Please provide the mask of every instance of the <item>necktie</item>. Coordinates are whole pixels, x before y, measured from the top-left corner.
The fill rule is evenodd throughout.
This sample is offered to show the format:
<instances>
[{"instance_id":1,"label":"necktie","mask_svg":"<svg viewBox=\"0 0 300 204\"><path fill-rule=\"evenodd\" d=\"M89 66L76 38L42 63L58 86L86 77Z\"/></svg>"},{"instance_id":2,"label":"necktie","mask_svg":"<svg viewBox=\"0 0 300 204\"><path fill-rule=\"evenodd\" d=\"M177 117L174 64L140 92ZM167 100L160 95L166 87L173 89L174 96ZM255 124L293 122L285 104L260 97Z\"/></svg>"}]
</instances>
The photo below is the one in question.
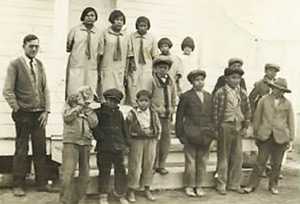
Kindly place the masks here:
<instances>
[{"instance_id":1,"label":"necktie","mask_svg":"<svg viewBox=\"0 0 300 204\"><path fill-rule=\"evenodd\" d=\"M89 60L90 58L91 60L91 49L90 51L91 47L90 48L91 40L91 30L87 30L87 45L85 53Z\"/></svg>"},{"instance_id":2,"label":"necktie","mask_svg":"<svg viewBox=\"0 0 300 204\"><path fill-rule=\"evenodd\" d=\"M33 59L30 59L29 65L30 63L30 70L35 84L36 82L36 77L33 66Z\"/></svg>"},{"instance_id":3,"label":"necktie","mask_svg":"<svg viewBox=\"0 0 300 204\"><path fill-rule=\"evenodd\" d=\"M114 52L113 60L116 61L121 61L122 55L121 51L120 36L122 34L113 34L117 36L117 41L116 48Z\"/></svg>"},{"instance_id":4,"label":"necktie","mask_svg":"<svg viewBox=\"0 0 300 204\"><path fill-rule=\"evenodd\" d=\"M146 64L144 53L143 40L143 36L141 36L140 39L140 45L139 52L139 56L138 60L139 64L143 64L142 65Z\"/></svg>"}]
</instances>

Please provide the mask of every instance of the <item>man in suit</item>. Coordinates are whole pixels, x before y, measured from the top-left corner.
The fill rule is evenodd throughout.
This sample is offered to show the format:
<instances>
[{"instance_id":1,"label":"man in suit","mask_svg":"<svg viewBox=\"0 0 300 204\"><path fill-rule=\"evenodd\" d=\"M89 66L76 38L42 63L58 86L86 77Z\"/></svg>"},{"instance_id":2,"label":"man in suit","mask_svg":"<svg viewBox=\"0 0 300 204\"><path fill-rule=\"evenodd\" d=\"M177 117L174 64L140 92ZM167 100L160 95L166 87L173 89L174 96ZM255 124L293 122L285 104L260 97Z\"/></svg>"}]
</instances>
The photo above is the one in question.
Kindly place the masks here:
<instances>
[{"instance_id":1,"label":"man in suit","mask_svg":"<svg viewBox=\"0 0 300 204\"><path fill-rule=\"evenodd\" d=\"M272 93L263 97L258 103L254 117L254 135L255 135L258 148L258 154L257 161L250 178L248 186L244 190L248 193L252 192L258 187L260 180L260 176L264 170L267 161L270 155L271 157L271 171L269 179L269 191L275 195L279 193L278 189L277 189L281 166L282 160L285 152L290 145L290 143L294 138L294 115L291 103L288 99L284 97L284 93L290 93L291 91L287 88L287 84L286 80L282 78L278 78L272 83L270 85L272 89Z\"/></svg>"},{"instance_id":2,"label":"man in suit","mask_svg":"<svg viewBox=\"0 0 300 204\"><path fill-rule=\"evenodd\" d=\"M181 95L176 115L176 135L184 146L185 162L185 171L184 175L185 191L186 195L192 197L198 196L201 197L205 195L205 193L202 188L203 184L203 180L206 175L206 161L208 157L209 147L214 135L212 111L212 96L203 89L206 76L205 71L197 69L189 73L187 77L189 82L192 84L193 88Z\"/></svg>"},{"instance_id":3,"label":"man in suit","mask_svg":"<svg viewBox=\"0 0 300 204\"><path fill-rule=\"evenodd\" d=\"M30 34L24 37L23 43L24 55L10 62L7 71L3 92L4 97L12 109L12 117L15 123L16 135L15 152L13 162L14 196L25 196L24 186L25 182L29 135L32 142L33 159L35 168L35 173L38 190L43 191L47 190L46 185L45 164L46 160L46 144L45 129L50 111L50 105L49 94L44 67L41 61L36 58L39 48L39 40L37 36Z\"/></svg>"}]
</instances>

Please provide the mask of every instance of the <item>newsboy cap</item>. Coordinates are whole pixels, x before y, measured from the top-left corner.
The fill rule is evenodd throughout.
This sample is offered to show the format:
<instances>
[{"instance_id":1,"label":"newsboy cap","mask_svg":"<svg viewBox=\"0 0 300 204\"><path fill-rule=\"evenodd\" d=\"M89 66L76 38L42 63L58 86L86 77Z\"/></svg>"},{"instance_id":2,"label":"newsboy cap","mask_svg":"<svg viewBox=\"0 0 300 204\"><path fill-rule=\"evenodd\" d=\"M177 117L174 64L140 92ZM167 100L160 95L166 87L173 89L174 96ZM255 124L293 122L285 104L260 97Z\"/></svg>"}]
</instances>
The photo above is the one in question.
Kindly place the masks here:
<instances>
[{"instance_id":1,"label":"newsboy cap","mask_svg":"<svg viewBox=\"0 0 300 204\"><path fill-rule=\"evenodd\" d=\"M120 102L123 98L123 93L119 90L115 88L111 89L109 89L104 92L103 95L105 98L111 98L115 99Z\"/></svg>"},{"instance_id":2,"label":"newsboy cap","mask_svg":"<svg viewBox=\"0 0 300 204\"><path fill-rule=\"evenodd\" d=\"M195 69L197 70L192 70L187 76L188 81L191 83L193 82L195 78L199 76L204 76L202 77L206 78L206 73L205 71L200 69Z\"/></svg>"},{"instance_id":3,"label":"newsboy cap","mask_svg":"<svg viewBox=\"0 0 300 204\"><path fill-rule=\"evenodd\" d=\"M159 56L153 60L153 67L157 66L159 64L166 64L169 66L169 70L173 62L171 58L167 56L161 55Z\"/></svg>"},{"instance_id":4,"label":"newsboy cap","mask_svg":"<svg viewBox=\"0 0 300 204\"><path fill-rule=\"evenodd\" d=\"M265 69L275 68L273 69L277 70L278 73L280 70L280 66L276 64L268 63L266 64L265 65Z\"/></svg>"},{"instance_id":5,"label":"newsboy cap","mask_svg":"<svg viewBox=\"0 0 300 204\"><path fill-rule=\"evenodd\" d=\"M238 75L243 76L244 75L244 71L242 69L238 68L226 68L224 71L224 76L229 76L233 74L240 74Z\"/></svg>"},{"instance_id":6,"label":"newsboy cap","mask_svg":"<svg viewBox=\"0 0 300 204\"><path fill-rule=\"evenodd\" d=\"M229 68L232 64L237 63L241 63L239 64L243 65L243 60L239 58L231 58L230 60L229 58L228 64Z\"/></svg>"},{"instance_id":7,"label":"newsboy cap","mask_svg":"<svg viewBox=\"0 0 300 204\"><path fill-rule=\"evenodd\" d=\"M162 38L158 41L158 46L159 48L164 44L166 44L170 47L168 48L172 48L173 45L170 39L166 37Z\"/></svg>"}]
</instances>

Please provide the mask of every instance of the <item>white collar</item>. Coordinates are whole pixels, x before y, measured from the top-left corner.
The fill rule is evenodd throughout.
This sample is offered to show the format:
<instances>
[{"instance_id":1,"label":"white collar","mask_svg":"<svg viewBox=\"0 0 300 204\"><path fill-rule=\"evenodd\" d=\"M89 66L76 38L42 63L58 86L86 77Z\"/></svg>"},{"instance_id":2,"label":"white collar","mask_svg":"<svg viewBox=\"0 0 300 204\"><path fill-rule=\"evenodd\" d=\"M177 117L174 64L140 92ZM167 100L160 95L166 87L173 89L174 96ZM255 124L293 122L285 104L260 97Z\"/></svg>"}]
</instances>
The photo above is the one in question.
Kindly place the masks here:
<instances>
[{"instance_id":1,"label":"white collar","mask_svg":"<svg viewBox=\"0 0 300 204\"><path fill-rule=\"evenodd\" d=\"M28 57L27 57L24 53L22 57L24 58L24 59L26 63L26 64L30 66L30 61L32 60ZM36 59L34 58L32 59L33 61L33 65L36 65Z\"/></svg>"}]
</instances>

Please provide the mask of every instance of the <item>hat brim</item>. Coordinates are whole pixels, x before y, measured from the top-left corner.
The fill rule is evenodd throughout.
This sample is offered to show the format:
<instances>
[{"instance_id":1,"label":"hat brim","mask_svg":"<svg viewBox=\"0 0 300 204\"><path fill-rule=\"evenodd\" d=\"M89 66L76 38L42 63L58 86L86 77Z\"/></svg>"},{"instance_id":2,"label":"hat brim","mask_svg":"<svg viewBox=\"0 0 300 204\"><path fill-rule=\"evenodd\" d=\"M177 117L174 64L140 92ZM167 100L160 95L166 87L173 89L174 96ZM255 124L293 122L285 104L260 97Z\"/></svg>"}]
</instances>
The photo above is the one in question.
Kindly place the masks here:
<instances>
[{"instance_id":1,"label":"hat brim","mask_svg":"<svg viewBox=\"0 0 300 204\"><path fill-rule=\"evenodd\" d=\"M160 64L166 64L169 66L169 70L172 65L172 61L170 60L157 60L153 62L153 65L154 67Z\"/></svg>"},{"instance_id":2,"label":"hat brim","mask_svg":"<svg viewBox=\"0 0 300 204\"><path fill-rule=\"evenodd\" d=\"M275 69L277 73L278 72L280 71L280 68L273 66L269 66L265 68L268 69Z\"/></svg>"},{"instance_id":3,"label":"hat brim","mask_svg":"<svg viewBox=\"0 0 300 204\"><path fill-rule=\"evenodd\" d=\"M272 88L276 88L281 90L287 93L291 93L291 90L287 88L277 85L273 83L269 83L269 86Z\"/></svg>"}]
</instances>

